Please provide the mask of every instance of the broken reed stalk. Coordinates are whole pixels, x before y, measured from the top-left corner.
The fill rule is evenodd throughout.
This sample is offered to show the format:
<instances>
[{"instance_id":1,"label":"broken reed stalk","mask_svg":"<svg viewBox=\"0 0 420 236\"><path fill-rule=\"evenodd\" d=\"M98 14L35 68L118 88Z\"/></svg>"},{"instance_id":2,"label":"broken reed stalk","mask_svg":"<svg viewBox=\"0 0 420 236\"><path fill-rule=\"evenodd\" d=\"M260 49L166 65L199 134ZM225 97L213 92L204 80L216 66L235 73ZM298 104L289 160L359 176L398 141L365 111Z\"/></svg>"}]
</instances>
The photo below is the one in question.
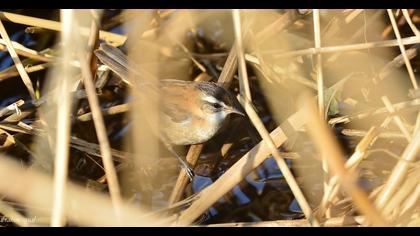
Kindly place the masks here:
<instances>
[{"instance_id":1,"label":"broken reed stalk","mask_svg":"<svg viewBox=\"0 0 420 236\"><path fill-rule=\"evenodd\" d=\"M401 131L408 142L412 141L411 140L411 136L409 132L405 126L400 116L396 114L395 115L395 110L391 102L387 96L385 96L381 97L382 100L389 112L391 116L392 116L395 123Z\"/></svg>"},{"instance_id":2,"label":"broken reed stalk","mask_svg":"<svg viewBox=\"0 0 420 236\"><path fill-rule=\"evenodd\" d=\"M39 27L55 31L61 31L62 26L60 22L33 17L12 13L0 11L0 19L3 20L9 21L14 23L26 25ZM119 46L124 44L126 40L126 36L100 30L99 35L100 39L104 40L109 42L115 46ZM81 28L80 33L85 35L89 35L89 28Z\"/></svg>"},{"instance_id":3,"label":"broken reed stalk","mask_svg":"<svg viewBox=\"0 0 420 236\"><path fill-rule=\"evenodd\" d=\"M275 160L302 210L308 220L312 226L319 226L319 224L302 192L299 187L293 175L290 171L285 160L281 156L279 151L271 138L269 133L253 107L251 101L252 100L250 90L246 66L245 61L244 50L242 41L241 26L239 10L232 10L237 53L240 84L243 84L240 88L240 101L254 126L269 148Z\"/></svg>"},{"instance_id":4,"label":"broken reed stalk","mask_svg":"<svg viewBox=\"0 0 420 236\"><path fill-rule=\"evenodd\" d=\"M355 149L355 151L350 158L346 162L344 167L348 170L354 170L361 162L364 158L366 154L368 148L379 133L377 128L373 125L358 144ZM321 218L325 213L329 207L332 202L331 202L334 198L338 192L339 188L338 183L338 176L336 175L330 179L325 192L321 201L320 207L318 213Z\"/></svg>"},{"instance_id":5,"label":"broken reed stalk","mask_svg":"<svg viewBox=\"0 0 420 236\"><path fill-rule=\"evenodd\" d=\"M375 203L378 208L383 208L388 202L392 196L397 190L400 186L405 177L406 176L411 163L415 162L420 148L420 129L416 129L411 141L407 146L404 151L400 159L392 171L384 187L376 199Z\"/></svg>"},{"instance_id":6,"label":"broken reed stalk","mask_svg":"<svg viewBox=\"0 0 420 236\"><path fill-rule=\"evenodd\" d=\"M0 179L12 179L15 181L0 181L0 193L14 200L29 206L36 206L37 208L44 209L48 212L52 208L53 196L53 181L51 177L45 174L30 168L24 168L21 164L9 157L2 155L0 157ZM66 195L68 200L64 202L65 212L65 217L74 224L81 226L115 226L115 222L118 220L113 210L113 205L108 196L94 191L87 191L85 187L67 181L66 186L67 191ZM124 226L163 226L168 224L174 218L167 218L157 217L152 214L146 213L146 211L138 206L131 205L125 203L122 207L122 222Z\"/></svg>"},{"instance_id":7,"label":"broken reed stalk","mask_svg":"<svg viewBox=\"0 0 420 236\"><path fill-rule=\"evenodd\" d=\"M418 37L420 37L420 32L417 28L413 23L411 19L410 15L407 9L402 9L402 12L405 18L405 19L409 25L414 34Z\"/></svg>"},{"instance_id":8,"label":"broken reed stalk","mask_svg":"<svg viewBox=\"0 0 420 236\"><path fill-rule=\"evenodd\" d=\"M71 97L71 83L72 77L71 68L68 67L72 57L72 47L63 47L62 63L60 69L60 76L62 76L58 83L57 87L60 98L56 103L57 109L57 128L55 146L54 171L54 193L52 213L50 225L54 227L60 227L65 225L66 223L64 208L64 203L66 200L66 184L68 180L69 145L70 129ZM69 45L74 43L72 35L74 28L74 11L68 9L66 10L60 10L60 18L63 23L62 38L63 45Z\"/></svg>"},{"instance_id":9,"label":"broken reed stalk","mask_svg":"<svg viewBox=\"0 0 420 236\"><path fill-rule=\"evenodd\" d=\"M52 62L54 58L53 56L30 49L24 46L23 45L13 41L11 41L13 47L18 55L24 56L30 58L44 62ZM0 50L6 51L7 49L6 41L4 39L0 39Z\"/></svg>"},{"instance_id":10,"label":"broken reed stalk","mask_svg":"<svg viewBox=\"0 0 420 236\"><path fill-rule=\"evenodd\" d=\"M411 64L406 54L405 48L402 42L401 36L393 13L391 9L387 9L387 12L389 16L393 29L394 32L398 42L398 45L402 54L403 55L405 64L408 71L411 82L415 90L416 89L417 90L418 89L418 85L412 68Z\"/></svg>"},{"instance_id":11,"label":"broken reed stalk","mask_svg":"<svg viewBox=\"0 0 420 236\"><path fill-rule=\"evenodd\" d=\"M420 171L414 171L409 174L408 174L406 179L405 180L398 189L400 190L396 192L384 207L382 212L386 215L391 215L395 220L395 213L397 213L400 211L401 207L400 207L402 202L409 197L410 194L416 194L415 191L416 187L420 184Z\"/></svg>"},{"instance_id":12,"label":"broken reed stalk","mask_svg":"<svg viewBox=\"0 0 420 236\"><path fill-rule=\"evenodd\" d=\"M330 170L337 175L342 186L349 194L358 208L365 216L368 221L373 223L374 225L381 226L389 225L387 221L381 215L373 206L369 200L367 194L357 185L356 178L353 174L345 169L344 157L338 146L337 142L326 124L319 116L315 105L309 97L305 95L302 99L302 104L306 104L305 109L307 119L307 124L306 126L310 136L311 137L320 153L325 154Z\"/></svg>"},{"instance_id":13,"label":"broken reed stalk","mask_svg":"<svg viewBox=\"0 0 420 236\"><path fill-rule=\"evenodd\" d=\"M108 184L111 198L115 212L118 219L121 215L121 206L123 202L116 172L111 153L109 141L107 135L106 129L100 107L95 88L93 81L93 77L90 68L90 62L86 58L86 54L80 50L78 54L78 57L80 61L83 78L83 83L87 92L87 96L90 107L95 128L99 144ZM97 32L92 32L90 33L94 34ZM122 223L119 220L118 223Z\"/></svg>"},{"instance_id":14,"label":"broken reed stalk","mask_svg":"<svg viewBox=\"0 0 420 236\"><path fill-rule=\"evenodd\" d=\"M39 71L46 69L50 66L51 66L51 63L45 63L41 64L32 66L25 67L25 71L28 73L31 73ZM13 70L4 71L0 73L0 81L3 81L7 79L12 78L16 76L20 75L18 70L15 70L11 69Z\"/></svg>"},{"instance_id":15,"label":"broken reed stalk","mask_svg":"<svg viewBox=\"0 0 420 236\"><path fill-rule=\"evenodd\" d=\"M1 36L4 40L6 44L8 51L14 62L23 82L25 85L32 99L36 100L35 93L32 82L24 68L20 59L16 52L5 28L1 20L0 21L0 34Z\"/></svg>"}]
</instances>

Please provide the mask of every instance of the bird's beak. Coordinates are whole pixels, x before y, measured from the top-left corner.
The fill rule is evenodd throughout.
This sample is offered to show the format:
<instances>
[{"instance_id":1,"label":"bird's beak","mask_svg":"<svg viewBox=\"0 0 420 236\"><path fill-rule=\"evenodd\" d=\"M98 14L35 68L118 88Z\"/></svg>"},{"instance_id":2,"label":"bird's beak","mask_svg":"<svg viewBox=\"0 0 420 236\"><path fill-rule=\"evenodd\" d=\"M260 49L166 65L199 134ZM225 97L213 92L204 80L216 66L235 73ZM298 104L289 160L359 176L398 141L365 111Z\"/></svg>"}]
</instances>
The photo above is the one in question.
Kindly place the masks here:
<instances>
[{"instance_id":1,"label":"bird's beak","mask_svg":"<svg viewBox=\"0 0 420 236\"><path fill-rule=\"evenodd\" d=\"M225 108L226 112L230 113L234 113L244 116L246 116L243 112L236 108L232 107L227 107Z\"/></svg>"}]
</instances>

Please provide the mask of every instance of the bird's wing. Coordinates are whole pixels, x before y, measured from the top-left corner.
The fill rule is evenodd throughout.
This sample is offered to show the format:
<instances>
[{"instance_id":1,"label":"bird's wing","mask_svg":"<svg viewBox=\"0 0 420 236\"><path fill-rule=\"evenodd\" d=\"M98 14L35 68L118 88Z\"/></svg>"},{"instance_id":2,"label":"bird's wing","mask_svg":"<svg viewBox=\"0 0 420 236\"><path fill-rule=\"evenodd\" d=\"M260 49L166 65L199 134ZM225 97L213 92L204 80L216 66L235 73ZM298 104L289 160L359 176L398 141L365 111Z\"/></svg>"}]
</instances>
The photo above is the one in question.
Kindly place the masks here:
<instances>
[{"instance_id":1,"label":"bird's wing","mask_svg":"<svg viewBox=\"0 0 420 236\"><path fill-rule=\"evenodd\" d=\"M187 92L191 88L188 83L183 81L169 80L162 80L160 88L161 88L161 109L163 113L167 116L174 122L180 123L190 120L192 115L188 109L187 105L189 98L187 97L189 93Z\"/></svg>"}]
</instances>

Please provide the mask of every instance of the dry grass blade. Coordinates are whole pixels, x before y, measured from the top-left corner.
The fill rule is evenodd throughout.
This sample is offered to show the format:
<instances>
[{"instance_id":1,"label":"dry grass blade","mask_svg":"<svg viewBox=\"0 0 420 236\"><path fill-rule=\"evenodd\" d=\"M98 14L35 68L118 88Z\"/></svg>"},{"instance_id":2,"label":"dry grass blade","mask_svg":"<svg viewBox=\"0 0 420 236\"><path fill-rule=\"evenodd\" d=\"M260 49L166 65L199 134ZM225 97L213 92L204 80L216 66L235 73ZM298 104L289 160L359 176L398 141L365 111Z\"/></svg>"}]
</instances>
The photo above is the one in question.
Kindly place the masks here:
<instances>
[{"instance_id":1,"label":"dry grass blade","mask_svg":"<svg viewBox=\"0 0 420 236\"><path fill-rule=\"evenodd\" d=\"M19 58L15 50L4 26L1 20L0 21L0 34L1 36L5 41L9 53L13 60L26 87L32 99L36 99L34 89L32 83Z\"/></svg>"},{"instance_id":2,"label":"dry grass blade","mask_svg":"<svg viewBox=\"0 0 420 236\"><path fill-rule=\"evenodd\" d=\"M47 29L56 31L60 31L62 26L60 22L49 20L17 14L6 12L0 11L0 19L5 20L12 22L31 26L35 26ZM126 40L126 36L113 33L104 31L100 31L100 36L99 34L100 39L104 40L109 42L115 46L119 46L123 44ZM89 28L83 28L80 32L89 35Z\"/></svg>"},{"instance_id":3,"label":"dry grass blade","mask_svg":"<svg viewBox=\"0 0 420 236\"><path fill-rule=\"evenodd\" d=\"M320 118L317 114L317 110L311 99L307 96L302 99L302 104L306 104L306 116L308 120L307 127L309 134L314 142L320 153L325 154L325 157L332 172L338 175L339 180L342 185L348 192L351 196L354 202L365 216L367 220L375 225L382 226L389 225L376 209L374 208L369 200L367 195L357 184L355 176L350 172L345 169L344 157L341 151L338 147L338 145L327 125Z\"/></svg>"}]
</instances>

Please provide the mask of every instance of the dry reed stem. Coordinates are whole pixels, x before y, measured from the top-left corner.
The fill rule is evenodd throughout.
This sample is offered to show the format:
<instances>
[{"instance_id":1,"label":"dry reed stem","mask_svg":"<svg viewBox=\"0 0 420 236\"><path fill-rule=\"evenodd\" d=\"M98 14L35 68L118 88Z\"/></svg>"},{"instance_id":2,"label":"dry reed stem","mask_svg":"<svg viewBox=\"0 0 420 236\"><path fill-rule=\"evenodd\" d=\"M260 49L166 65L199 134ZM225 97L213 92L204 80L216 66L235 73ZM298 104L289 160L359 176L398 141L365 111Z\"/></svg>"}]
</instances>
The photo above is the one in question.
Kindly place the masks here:
<instances>
[{"instance_id":1,"label":"dry reed stem","mask_svg":"<svg viewBox=\"0 0 420 236\"><path fill-rule=\"evenodd\" d=\"M413 23L411 19L410 15L407 9L402 9L402 12L405 18L405 19L409 25L414 34L418 37L420 37L420 32L417 28Z\"/></svg>"},{"instance_id":2,"label":"dry reed stem","mask_svg":"<svg viewBox=\"0 0 420 236\"><path fill-rule=\"evenodd\" d=\"M180 173L178 177L175 185L169 199L169 205L172 205L181 200L184 189L187 184L189 180L189 179L185 171L180 171ZM199 144L197 145L191 145L188 151L186 158L187 162L193 167L195 166L197 162L201 152L203 148L203 144Z\"/></svg>"},{"instance_id":3,"label":"dry reed stem","mask_svg":"<svg viewBox=\"0 0 420 236\"><path fill-rule=\"evenodd\" d=\"M348 24L352 21L364 11L366 10L363 9L357 9L353 10L348 16L346 16L345 20L344 20L346 24Z\"/></svg>"},{"instance_id":4,"label":"dry reed stem","mask_svg":"<svg viewBox=\"0 0 420 236\"><path fill-rule=\"evenodd\" d=\"M382 212L386 215L391 215L393 211L394 212L399 210L400 208L401 203L406 199L407 199L410 194L415 194L415 190L416 188L420 183L420 171L417 171L410 173L407 177L405 181L400 187L398 192L396 192L384 207Z\"/></svg>"},{"instance_id":5,"label":"dry reed stem","mask_svg":"<svg viewBox=\"0 0 420 236\"><path fill-rule=\"evenodd\" d=\"M240 84L243 84L240 88L240 101L254 126L269 148L275 160L292 191L303 212L312 226L320 226L312 211L309 205L287 165L285 161L281 156L279 151L271 138L269 133L253 107L251 101L252 100L250 90L246 66L243 46L242 41L240 14L238 9L232 10L234 26L236 45L238 61Z\"/></svg>"},{"instance_id":6,"label":"dry reed stem","mask_svg":"<svg viewBox=\"0 0 420 236\"><path fill-rule=\"evenodd\" d=\"M418 89L418 85L412 68L411 64L406 54L406 51L401 39L401 36L393 13L391 9L387 9L387 12L389 16L393 29L394 32L398 42L398 45L400 49L402 56L403 54L405 64L408 71L411 82L414 88L414 89Z\"/></svg>"},{"instance_id":7,"label":"dry reed stem","mask_svg":"<svg viewBox=\"0 0 420 236\"><path fill-rule=\"evenodd\" d=\"M53 184L51 177L38 171L23 168L21 164L5 156L1 156L0 161L0 179L12 179L15 181L0 181L0 192L8 197L27 205L43 209L48 212L52 208ZM77 184L67 182L66 186L67 192L67 199L64 203L66 218L73 223L82 226L114 226L117 219L113 210L112 203L108 197L102 193L91 191L86 191L86 188L82 187ZM168 225L172 218L155 217L137 206L126 204L122 205L123 226L159 226Z\"/></svg>"},{"instance_id":8,"label":"dry reed stem","mask_svg":"<svg viewBox=\"0 0 420 236\"><path fill-rule=\"evenodd\" d=\"M54 58L53 56L43 53L38 52L34 50L28 48L16 42L12 41L12 44L17 54L23 56L37 60L44 62L52 62ZM3 51L7 50L7 47L6 42L4 39L0 39L0 50L4 50Z\"/></svg>"},{"instance_id":9,"label":"dry reed stem","mask_svg":"<svg viewBox=\"0 0 420 236\"><path fill-rule=\"evenodd\" d=\"M109 141L107 135L106 129L100 107L98 99L96 95L95 85L93 83L93 77L90 70L90 65L88 60L87 62L86 55L81 51L79 51L78 56L79 60L80 60L83 77L83 82L86 89L88 99L97 136L99 144L108 184L111 198L113 205L115 211L117 216L121 216L121 206L123 201L122 199L119 185L117 175L111 154ZM120 219L117 223L121 223ZM97 32L90 32L94 34Z\"/></svg>"},{"instance_id":10,"label":"dry reed stem","mask_svg":"<svg viewBox=\"0 0 420 236\"><path fill-rule=\"evenodd\" d=\"M297 220L279 220L273 221L251 222L244 222L230 223L212 224L206 226L208 227L307 227L311 224L305 219L299 219ZM354 225L363 223L364 217L362 216L342 216L328 219L321 223L321 226L326 227L354 226Z\"/></svg>"},{"instance_id":11,"label":"dry reed stem","mask_svg":"<svg viewBox=\"0 0 420 236\"><path fill-rule=\"evenodd\" d=\"M243 105L248 116L259 133L268 147L274 158L279 168L287 182L297 201L300 207L308 220L312 226L319 226L318 221L314 215L311 208L299 187L299 186L290 170L289 169L284 159L281 155L269 133L264 126L264 125L258 115L255 111L250 101L246 98L240 97L240 101L242 105Z\"/></svg>"},{"instance_id":12,"label":"dry reed stem","mask_svg":"<svg viewBox=\"0 0 420 236\"><path fill-rule=\"evenodd\" d=\"M35 17L26 16L18 14L0 11L0 19L9 21L14 23L26 25L39 27L51 30L57 31L61 31L61 23L56 21L48 20ZM124 44L126 40L126 36L104 31L100 31L99 35L100 39L104 40L109 42L115 46L119 46ZM89 29L83 27L80 32L89 35Z\"/></svg>"},{"instance_id":13,"label":"dry reed stem","mask_svg":"<svg viewBox=\"0 0 420 236\"><path fill-rule=\"evenodd\" d=\"M0 34L4 41L5 41L8 51L14 62L23 82L25 85L32 99L36 100L34 89L31 81L28 75L23 66L19 57L14 49L13 45L1 20L0 21Z\"/></svg>"},{"instance_id":14,"label":"dry reed stem","mask_svg":"<svg viewBox=\"0 0 420 236\"><path fill-rule=\"evenodd\" d=\"M249 84L247 77L246 65L244 53L244 47L242 38L240 13L239 9L232 9L232 15L233 19L234 29L235 42L238 64L239 85L241 93L244 96L248 99L252 101L250 89Z\"/></svg>"},{"instance_id":15,"label":"dry reed stem","mask_svg":"<svg viewBox=\"0 0 420 236\"><path fill-rule=\"evenodd\" d=\"M357 137L364 137L367 135L368 131L363 130L351 129L343 129L341 132L343 135ZM384 138L388 139L389 138L393 139L397 138L401 139L402 137L404 140L405 136L399 132L380 132L377 137L380 138Z\"/></svg>"},{"instance_id":16,"label":"dry reed stem","mask_svg":"<svg viewBox=\"0 0 420 236\"><path fill-rule=\"evenodd\" d=\"M383 208L387 203L400 186L406 175L410 166L410 164L414 162L417 158L420 146L420 129L417 129L414 134L411 141L407 146L404 151L400 159L392 171L384 187L377 198L375 203L378 208Z\"/></svg>"},{"instance_id":17,"label":"dry reed stem","mask_svg":"<svg viewBox=\"0 0 420 236\"><path fill-rule=\"evenodd\" d=\"M197 200L192 203L192 205L181 213L175 225L186 225L190 224L207 209L247 176L250 172L261 164L267 157L270 153L270 150L265 142L261 142L249 151L220 177L211 185L200 192L197 196ZM279 146L287 140L287 137L282 128L280 126L270 133L276 146ZM300 122L296 114L295 114L286 122L298 123Z\"/></svg>"},{"instance_id":18,"label":"dry reed stem","mask_svg":"<svg viewBox=\"0 0 420 236\"><path fill-rule=\"evenodd\" d=\"M71 92L70 83L72 75L69 66L69 62L71 59L71 48L67 48L63 47L62 64L61 63L60 73L61 79L58 83L57 88L60 98L56 104L57 108L57 128L55 146L54 151L55 155L54 160L54 177L53 194L54 192L51 220L50 225L54 227L64 226L66 222L64 210L64 203L66 200L66 183L68 179L69 145L70 129L71 97L70 90ZM60 17L63 24L63 28L61 36L64 45L69 45L72 41L74 14L73 10L60 10Z\"/></svg>"},{"instance_id":19,"label":"dry reed stem","mask_svg":"<svg viewBox=\"0 0 420 236\"><path fill-rule=\"evenodd\" d=\"M373 126L369 130L358 144L355 149L355 151L350 158L346 162L344 167L348 170L354 170L361 162L364 158L368 147L371 146L372 141L377 137L378 133L378 129ZM338 192L338 176L336 175L330 179L325 192L321 201L320 207L318 213L319 216L323 216L327 210Z\"/></svg>"},{"instance_id":20,"label":"dry reed stem","mask_svg":"<svg viewBox=\"0 0 420 236\"><path fill-rule=\"evenodd\" d=\"M310 48L285 52L275 50L262 52L262 54L278 54L273 57L277 58L294 57L308 55L313 55L318 53L323 54L328 53L341 52L359 50L363 50L372 48L383 47L390 47L399 46L399 43L397 39L393 40L389 40L374 42L354 44L345 45L341 46L334 46L322 47L318 49L314 48ZM420 39L416 35L411 37L401 38L401 44L406 45L416 44L420 43Z\"/></svg>"},{"instance_id":21,"label":"dry reed stem","mask_svg":"<svg viewBox=\"0 0 420 236\"><path fill-rule=\"evenodd\" d=\"M414 191L406 200L403 204L401 208L402 209L400 213L400 215L404 214L405 213L410 209L415 206L418 201L418 200L420 197L420 184L417 184L417 185Z\"/></svg>"},{"instance_id":22,"label":"dry reed stem","mask_svg":"<svg viewBox=\"0 0 420 236\"><path fill-rule=\"evenodd\" d=\"M395 115L395 110L391 102L387 96L386 96L381 97L381 98L386 107L392 116L395 123L401 131L408 142L412 141L411 140L411 136L409 132L403 122L400 116L396 114Z\"/></svg>"},{"instance_id":23,"label":"dry reed stem","mask_svg":"<svg viewBox=\"0 0 420 236\"><path fill-rule=\"evenodd\" d=\"M130 110L130 104L128 103L123 103L125 104L121 104L117 105L107 108L101 110L102 115L104 116L109 115L113 115L122 113L127 112ZM89 121L92 120L92 112L88 112L77 117L77 120L83 122Z\"/></svg>"},{"instance_id":24,"label":"dry reed stem","mask_svg":"<svg viewBox=\"0 0 420 236\"><path fill-rule=\"evenodd\" d=\"M201 214L230 190L247 176L247 174L260 165L267 157L270 153L270 150L264 141L261 141L245 154L230 168L218 179L211 185L200 192L197 196L197 200L187 209L181 213L175 225L186 225L190 224ZM302 108L290 116L279 126L270 133L270 135L276 146L280 146L287 140L288 136L292 135L305 125L306 121L304 109ZM404 102L401 107L407 106ZM331 88L340 83L337 83L329 88ZM387 112L385 107L383 112ZM420 104L420 98L417 103Z\"/></svg>"},{"instance_id":25,"label":"dry reed stem","mask_svg":"<svg viewBox=\"0 0 420 236\"><path fill-rule=\"evenodd\" d=\"M16 67L11 67L6 70L8 71L0 72L0 81L3 81L7 79L15 77L19 75L19 71L15 70L14 70ZM46 69L51 66L51 63L44 63L39 65L29 66L24 68L27 73L31 73L39 71ZM12 70L8 70L9 69L10 69ZM14 68L12 69L10 68Z\"/></svg>"},{"instance_id":26,"label":"dry reed stem","mask_svg":"<svg viewBox=\"0 0 420 236\"><path fill-rule=\"evenodd\" d=\"M237 67L236 52L235 42L230 51L221 73L218 79L218 84L226 89L228 89L230 85ZM177 181L169 199L169 204L171 205L180 200L182 196L183 191L189 179L187 177L184 171L181 171L178 177ZM197 145L191 145L186 158L188 162L189 162L191 166L195 166L203 147L203 144L199 144Z\"/></svg>"},{"instance_id":27,"label":"dry reed stem","mask_svg":"<svg viewBox=\"0 0 420 236\"><path fill-rule=\"evenodd\" d=\"M325 154L329 167L338 177L340 182L350 195L355 203L363 214L365 215L367 220L375 225L379 225L384 226L388 224L380 214L372 205L368 199L367 195L357 184L355 176L350 172L345 169L344 157L334 137L325 122L323 122L317 114L317 110L311 99L307 96L302 99L302 104L305 104L307 121L307 129L315 144L320 153Z\"/></svg>"},{"instance_id":28,"label":"dry reed stem","mask_svg":"<svg viewBox=\"0 0 420 236\"><path fill-rule=\"evenodd\" d=\"M324 105L324 89L322 65L322 54L317 53L315 58L316 64L315 70L316 72L317 91L318 95L317 97L318 105L318 110L320 115L322 119L326 119L326 115ZM315 48L317 49L321 48L321 37L320 20L319 9L312 9L313 16L314 32L314 36ZM324 193L328 189L329 175L328 165L325 158L324 159L324 154L321 153L322 159L323 181L323 185ZM328 217L329 219L329 212L327 212Z\"/></svg>"},{"instance_id":29,"label":"dry reed stem","mask_svg":"<svg viewBox=\"0 0 420 236\"><path fill-rule=\"evenodd\" d=\"M369 109L369 111L364 111L354 115L348 115L331 119L327 122L331 125L335 125L341 123L348 123L354 120L366 118L367 117L376 115L384 113L389 113L388 109L385 107L383 107L379 108ZM412 109L417 108L420 104L420 99L414 99L414 100L403 102L393 104L392 106L395 111L395 112L399 112L405 109L412 108Z\"/></svg>"}]
</instances>

